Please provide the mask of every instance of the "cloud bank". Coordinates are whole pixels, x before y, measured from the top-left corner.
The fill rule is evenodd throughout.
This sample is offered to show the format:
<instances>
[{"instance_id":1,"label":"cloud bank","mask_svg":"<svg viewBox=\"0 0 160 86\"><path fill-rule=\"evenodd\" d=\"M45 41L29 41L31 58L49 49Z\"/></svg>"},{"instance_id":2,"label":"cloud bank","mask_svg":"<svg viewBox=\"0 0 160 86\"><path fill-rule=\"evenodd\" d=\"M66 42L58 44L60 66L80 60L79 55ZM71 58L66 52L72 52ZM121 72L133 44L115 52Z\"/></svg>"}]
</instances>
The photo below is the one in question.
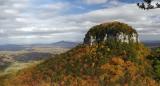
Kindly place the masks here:
<instances>
[{"instance_id":1,"label":"cloud bank","mask_svg":"<svg viewBox=\"0 0 160 86\"><path fill-rule=\"evenodd\" d=\"M128 3L120 2L116 0L112 1L113 6L108 6L112 4L108 0L85 0L85 4L83 8L84 8L85 12L79 13L75 13L78 11L72 9L77 8L81 6L81 4L73 5L73 3L69 2L60 2L40 3L36 4L42 0L33 0L36 2L34 2L30 0L8 0L4 1L0 0L0 8L1 12L0 17L0 38L1 44L12 43L49 43L63 40L70 41L83 41L84 36L88 29L94 25L106 22L113 21L120 21L126 23L127 23L132 26L139 32L141 40L160 40L160 13L160 9L157 9L145 11L138 8L135 3ZM105 3L105 5L100 5L102 6L101 8L93 9L87 12L87 8L88 4L99 4L101 3ZM71 10L74 12L69 13L69 10ZM116 2L121 4L116 4Z\"/></svg>"}]
</instances>

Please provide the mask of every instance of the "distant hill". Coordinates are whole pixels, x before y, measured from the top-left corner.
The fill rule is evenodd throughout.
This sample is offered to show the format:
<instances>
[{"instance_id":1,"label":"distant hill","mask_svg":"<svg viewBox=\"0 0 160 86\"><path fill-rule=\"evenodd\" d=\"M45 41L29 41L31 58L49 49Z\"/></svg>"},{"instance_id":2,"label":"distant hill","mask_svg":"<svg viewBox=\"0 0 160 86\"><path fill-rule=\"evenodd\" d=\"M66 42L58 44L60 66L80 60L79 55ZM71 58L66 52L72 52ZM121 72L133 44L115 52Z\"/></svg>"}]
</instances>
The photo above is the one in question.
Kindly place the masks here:
<instances>
[{"instance_id":1,"label":"distant hill","mask_svg":"<svg viewBox=\"0 0 160 86\"><path fill-rule=\"evenodd\" d=\"M7 44L9 45L0 45L0 51L18 51L26 49L26 47L21 45Z\"/></svg>"},{"instance_id":2,"label":"distant hill","mask_svg":"<svg viewBox=\"0 0 160 86\"><path fill-rule=\"evenodd\" d=\"M79 44L78 42L74 42L64 41L59 41L59 42L48 44L30 44L18 45L14 44L0 45L0 51L18 51L25 50L29 50L35 47L37 48L38 47L51 47L56 48L54 47L65 48L72 48Z\"/></svg>"},{"instance_id":3,"label":"distant hill","mask_svg":"<svg viewBox=\"0 0 160 86\"><path fill-rule=\"evenodd\" d=\"M25 54L15 56L16 61L25 62L30 61L39 60L46 59L53 56L54 54L49 53L35 52L31 52L29 53L23 53Z\"/></svg>"},{"instance_id":4,"label":"distant hill","mask_svg":"<svg viewBox=\"0 0 160 86\"><path fill-rule=\"evenodd\" d=\"M145 43L143 44L151 48L155 48L160 46L160 41L146 41L142 42Z\"/></svg>"},{"instance_id":5,"label":"distant hill","mask_svg":"<svg viewBox=\"0 0 160 86\"><path fill-rule=\"evenodd\" d=\"M74 42L64 41L61 41L51 44L56 47L68 48L72 48L79 44L78 42Z\"/></svg>"}]
</instances>

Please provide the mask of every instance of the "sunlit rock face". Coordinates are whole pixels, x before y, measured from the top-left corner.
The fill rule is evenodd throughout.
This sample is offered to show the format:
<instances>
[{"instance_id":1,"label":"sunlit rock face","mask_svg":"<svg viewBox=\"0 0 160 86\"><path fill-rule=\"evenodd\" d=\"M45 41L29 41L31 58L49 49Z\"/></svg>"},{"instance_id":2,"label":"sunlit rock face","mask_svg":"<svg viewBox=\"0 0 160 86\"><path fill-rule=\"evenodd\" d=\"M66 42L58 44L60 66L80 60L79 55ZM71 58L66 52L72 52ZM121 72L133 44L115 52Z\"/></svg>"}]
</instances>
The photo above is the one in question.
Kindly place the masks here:
<instances>
[{"instance_id":1,"label":"sunlit rock face","mask_svg":"<svg viewBox=\"0 0 160 86\"><path fill-rule=\"evenodd\" d=\"M97 43L102 43L102 42L104 43L108 41L115 41L123 43L138 43L138 35L135 29L134 29L130 26L126 24L118 22L112 22L108 23L105 23L92 27L87 33L84 39L84 44L94 45L92 44Z\"/></svg>"}]
</instances>

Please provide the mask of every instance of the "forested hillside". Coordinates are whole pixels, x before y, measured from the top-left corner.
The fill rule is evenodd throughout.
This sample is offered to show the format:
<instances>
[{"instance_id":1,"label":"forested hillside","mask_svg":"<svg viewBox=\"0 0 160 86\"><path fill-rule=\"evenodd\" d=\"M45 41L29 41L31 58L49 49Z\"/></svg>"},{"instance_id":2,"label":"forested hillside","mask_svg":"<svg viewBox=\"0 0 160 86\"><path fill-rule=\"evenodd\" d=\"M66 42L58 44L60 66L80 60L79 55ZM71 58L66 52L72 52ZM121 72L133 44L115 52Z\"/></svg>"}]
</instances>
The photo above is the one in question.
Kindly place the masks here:
<instances>
[{"instance_id":1,"label":"forested hillside","mask_svg":"<svg viewBox=\"0 0 160 86\"><path fill-rule=\"evenodd\" d=\"M43 62L39 63L38 65L34 65L28 68L24 69L12 74L6 75L0 77L1 84L0 86L159 86L160 84L159 82L160 78L160 58L159 60L160 54L159 56L160 49L155 49L152 51L140 43L131 42L129 43L116 41L114 40L104 42L96 43L92 44L94 45L85 44L81 44L70 50L65 53L61 54L51 58L51 57Z\"/></svg>"},{"instance_id":2,"label":"forested hillside","mask_svg":"<svg viewBox=\"0 0 160 86\"><path fill-rule=\"evenodd\" d=\"M105 44L89 46L85 45L80 45L66 53L56 56L55 58L49 59L38 65L25 69L21 71L16 74L14 74L4 81L4 86L53 86L58 85L67 86L65 85L72 86L107 86L114 86L119 85L123 86L126 85L133 86L137 85L142 86L158 86L158 81L157 83L155 79L151 61L147 59L147 57L150 53L150 51L141 44L116 44L116 43L112 45L114 46L108 46ZM114 48L115 45L119 45L115 47ZM156 70L155 73L157 74Z\"/></svg>"}]
</instances>

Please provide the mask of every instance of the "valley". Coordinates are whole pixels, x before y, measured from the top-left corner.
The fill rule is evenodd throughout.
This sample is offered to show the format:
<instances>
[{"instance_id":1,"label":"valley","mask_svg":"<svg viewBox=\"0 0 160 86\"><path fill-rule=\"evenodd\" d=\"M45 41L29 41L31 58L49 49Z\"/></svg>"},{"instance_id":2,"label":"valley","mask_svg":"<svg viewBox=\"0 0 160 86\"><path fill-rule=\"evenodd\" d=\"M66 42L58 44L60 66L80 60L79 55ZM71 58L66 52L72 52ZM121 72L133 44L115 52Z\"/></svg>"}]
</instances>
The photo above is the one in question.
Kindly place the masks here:
<instances>
[{"instance_id":1,"label":"valley","mask_svg":"<svg viewBox=\"0 0 160 86\"><path fill-rule=\"evenodd\" d=\"M26 45L0 45L0 76L1 76L12 73L16 72L20 70L28 67L34 65L38 64L42 62L47 59L54 57L55 55L63 53L69 50L70 50L70 48L75 46L76 44L75 42L75 45L70 43L64 42L59 42L55 44L42 44Z\"/></svg>"}]
</instances>

